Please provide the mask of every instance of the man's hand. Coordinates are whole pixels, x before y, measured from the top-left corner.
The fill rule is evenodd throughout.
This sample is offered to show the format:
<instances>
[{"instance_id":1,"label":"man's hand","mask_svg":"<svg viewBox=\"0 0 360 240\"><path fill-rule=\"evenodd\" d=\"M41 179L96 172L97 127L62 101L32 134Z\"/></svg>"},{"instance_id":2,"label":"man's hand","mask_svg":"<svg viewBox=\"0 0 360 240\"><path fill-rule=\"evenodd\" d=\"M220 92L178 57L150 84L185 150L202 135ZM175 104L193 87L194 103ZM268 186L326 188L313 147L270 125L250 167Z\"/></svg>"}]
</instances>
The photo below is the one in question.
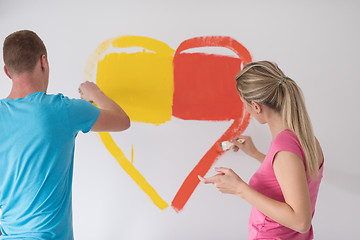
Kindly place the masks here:
<instances>
[{"instance_id":1,"label":"man's hand","mask_svg":"<svg viewBox=\"0 0 360 240\"><path fill-rule=\"evenodd\" d=\"M100 94L104 94L96 84L92 82L87 81L79 85L79 91L81 99L83 99L90 102L94 102L96 98L96 95Z\"/></svg>"},{"instance_id":2,"label":"man's hand","mask_svg":"<svg viewBox=\"0 0 360 240\"><path fill-rule=\"evenodd\" d=\"M81 98L85 100L90 102L94 102L100 109L100 114L97 121L93 126L91 130L100 132L107 131L122 131L130 127L130 120L128 116L122 108L114 101L105 95L98 86L94 83L88 81L83 83L79 87L79 91Z\"/></svg>"}]
</instances>

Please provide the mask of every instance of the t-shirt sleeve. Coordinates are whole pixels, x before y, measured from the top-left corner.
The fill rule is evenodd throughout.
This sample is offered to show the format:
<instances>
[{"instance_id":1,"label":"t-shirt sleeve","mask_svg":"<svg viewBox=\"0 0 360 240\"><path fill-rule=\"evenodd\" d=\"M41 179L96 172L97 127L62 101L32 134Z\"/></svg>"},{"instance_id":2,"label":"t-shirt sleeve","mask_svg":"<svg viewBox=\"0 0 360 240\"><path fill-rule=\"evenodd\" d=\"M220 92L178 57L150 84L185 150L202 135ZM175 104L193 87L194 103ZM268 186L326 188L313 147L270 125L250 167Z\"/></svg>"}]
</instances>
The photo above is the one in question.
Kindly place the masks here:
<instances>
[{"instance_id":1,"label":"t-shirt sleeve","mask_svg":"<svg viewBox=\"0 0 360 240\"><path fill-rule=\"evenodd\" d=\"M276 139L274 145L274 149L273 153L272 162L273 163L276 154L281 151L286 151L291 152L295 154L302 159L305 164L305 158L303 150L297 138L294 133L287 131L283 131Z\"/></svg>"},{"instance_id":2,"label":"t-shirt sleeve","mask_svg":"<svg viewBox=\"0 0 360 240\"><path fill-rule=\"evenodd\" d=\"M98 118L100 113L100 109L92 104L84 100L80 99L70 99L66 97L65 97L64 101L65 100L69 118L69 122L70 128L74 130L76 132L81 131L84 133L86 133L90 131L93 125L94 125Z\"/></svg>"}]
</instances>

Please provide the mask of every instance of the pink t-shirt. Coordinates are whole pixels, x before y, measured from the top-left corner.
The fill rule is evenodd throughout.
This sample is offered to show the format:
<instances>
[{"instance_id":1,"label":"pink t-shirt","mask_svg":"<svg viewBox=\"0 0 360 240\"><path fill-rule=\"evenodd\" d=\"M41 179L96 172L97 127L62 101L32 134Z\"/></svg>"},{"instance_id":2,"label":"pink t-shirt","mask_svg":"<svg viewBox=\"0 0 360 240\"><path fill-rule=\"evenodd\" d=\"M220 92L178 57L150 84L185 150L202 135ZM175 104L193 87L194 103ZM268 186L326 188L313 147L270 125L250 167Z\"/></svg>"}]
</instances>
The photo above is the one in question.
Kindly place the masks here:
<instances>
[{"instance_id":1,"label":"pink t-shirt","mask_svg":"<svg viewBox=\"0 0 360 240\"><path fill-rule=\"evenodd\" d=\"M252 177L249 183L250 186L257 191L277 201L285 202L280 186L276 178L273 167L273 161L276 154L280 151L286 151L291 152L297 155L305 162L305 158L303 150L295 134L289 130L283 130L272 142L270 148L262 164ZM249 224L249 240L258 239L275 239L280 240L284 239L299 240L306 240L313 239L313 231L312 226L307 233L302 234L284 226L274 221L253 207L250 215ZM312 210L312 215L314 215L316 201L320 184L323 174L323 164L319 171L317 178L313 179L307 178Z\"/></svg>"}]
</instances>

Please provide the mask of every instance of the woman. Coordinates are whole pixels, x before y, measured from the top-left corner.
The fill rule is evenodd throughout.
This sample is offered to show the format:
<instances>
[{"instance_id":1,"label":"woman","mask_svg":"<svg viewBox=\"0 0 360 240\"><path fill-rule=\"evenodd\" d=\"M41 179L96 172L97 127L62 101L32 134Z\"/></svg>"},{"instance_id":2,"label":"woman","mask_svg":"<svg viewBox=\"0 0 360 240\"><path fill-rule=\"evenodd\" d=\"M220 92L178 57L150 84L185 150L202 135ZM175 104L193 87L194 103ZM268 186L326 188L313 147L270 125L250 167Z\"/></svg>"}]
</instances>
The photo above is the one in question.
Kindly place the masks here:
<instances>
[{"instance_id":1,"label":"woman","mask_svg":"<svg viewBox=\"0 0 360 240\"><path fill-rule=\"evenodd\" d=\"M266 156L257 150L249 136L239 136L233 140L235 152L240 149L257 160L262 164L247 184L229 168L215 168L220 173L208 179L198 176L202 182L214 184L217 189L223 193L235 194L248 202L253 206L249 222L249 239L313 239L313 231L311 223L314 212L319 187L323 172L323 157L320 145L314 135L309 117L307 113L301 90L294 81L283 74L276 64L266 61L248 63L236 77L238 93L248 112L258 121L262 124L268 123L272 136L272 140L270 148ZM246 139L242 144L238 139Z\"/></svg>"}]
</instances>

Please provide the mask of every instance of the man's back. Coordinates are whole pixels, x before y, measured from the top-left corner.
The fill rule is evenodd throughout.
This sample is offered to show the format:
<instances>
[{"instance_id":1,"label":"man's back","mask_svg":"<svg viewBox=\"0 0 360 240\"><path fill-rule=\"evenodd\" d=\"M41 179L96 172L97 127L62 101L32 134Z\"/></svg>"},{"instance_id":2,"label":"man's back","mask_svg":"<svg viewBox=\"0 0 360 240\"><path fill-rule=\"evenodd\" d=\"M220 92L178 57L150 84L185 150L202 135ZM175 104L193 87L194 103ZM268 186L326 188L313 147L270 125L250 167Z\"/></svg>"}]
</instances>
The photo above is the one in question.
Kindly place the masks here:
<instances>
[{"instance_id":1,"label":"man's back","mask_svg":"<svg viewBox=\"0 0 360 240\"><path fill-rule=\"evenodd\" d=\"M1 230L3 234L0 239L18 239L22 237L41 239L73 239L72 222L71 188L73 169L73 158L75 139L78 131L88 132L96 121L99 115L99 109L83 100L69 99L61 95L48 95L42 92L35 92L22 99L6 99L0 100L0 206L2 210L1 223Z\"/></svg>"}]
</instances>

